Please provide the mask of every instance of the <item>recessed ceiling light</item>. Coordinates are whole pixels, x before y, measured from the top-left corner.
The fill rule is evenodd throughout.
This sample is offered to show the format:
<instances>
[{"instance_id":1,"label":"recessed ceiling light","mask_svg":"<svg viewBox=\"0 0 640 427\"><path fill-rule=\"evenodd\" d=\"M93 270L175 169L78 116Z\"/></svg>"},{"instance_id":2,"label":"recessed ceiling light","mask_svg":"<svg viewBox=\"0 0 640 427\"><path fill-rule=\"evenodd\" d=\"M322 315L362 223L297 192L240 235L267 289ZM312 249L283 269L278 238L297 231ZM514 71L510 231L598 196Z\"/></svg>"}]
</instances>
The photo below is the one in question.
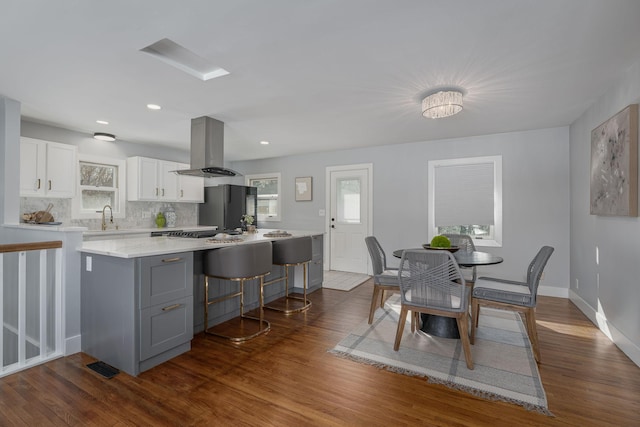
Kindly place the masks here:
<instances>
[{"instance_id":1,"label":"recessed ceiling light","mask_svg":"<svg viewBox=\"0 0 640 427\"><path fill-rule=\"evenodd\" d=\"M153 110L160 110L162 107L160 105L154 104L147 104L147 108Z\"/></svg>"},{"instance_id":2,"label":"recessed ceiling light","mask_svg":"<svg viewBox=\"0 0 640 427\"><path fill-rule=\"evenodd\" d=\"M94 135L94 139L111 142L115 141L116 137L112 134L99 132L95 132Z\"/></svg>"},{"instance_id":3,"label":"recessed ceiling light","mask_svg":"<svg viewBox=\"0 0 640 427\"><path fill-rule=\"evenodd\" d=\"M269 145L269 141L260 141L260 144L265 145Z\"/></svg>"},{"instance_id":4,"label":"recessed ceiling light","mask_svg":"<svg viewBox=\"0 0 640 427\"><path fill-rule=\"evenodd\" d=\"M109 123L108 121L102 120L96 120L96 123L104 125L108 125Z\"/></svg>"}]
</instances>

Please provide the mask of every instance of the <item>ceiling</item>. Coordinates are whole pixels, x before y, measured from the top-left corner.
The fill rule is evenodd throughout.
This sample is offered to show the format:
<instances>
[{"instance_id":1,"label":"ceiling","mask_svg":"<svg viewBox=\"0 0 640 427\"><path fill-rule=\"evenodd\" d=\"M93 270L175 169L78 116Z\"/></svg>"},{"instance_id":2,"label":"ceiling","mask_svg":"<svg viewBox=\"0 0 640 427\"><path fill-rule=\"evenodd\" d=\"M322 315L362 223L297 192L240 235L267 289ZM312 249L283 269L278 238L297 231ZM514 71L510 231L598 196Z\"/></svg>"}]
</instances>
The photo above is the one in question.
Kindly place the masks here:
<instances>
[{"instance_id":1,"label":"ceiling","mask_svg":"<svg viewBox=\"0 0 640 427\"><path fill-rule=\"evenodd\" d=\"M0 18L0 94L21 102L23 119L92 134L97 131L116 134L119 140L189 149L190 119L206 115L225 122L225 160L243 160L322 151L564 126L575 120L640 57L640 2L636 0L391 0L381 1L359 0L134 0L5 0ZM204 82L139 50L166 37L227 71L231 74ZM421 99L437 88L462 88L466 108L456 116L435 120L421 117ZM160 112L146 109L148 102L162 105ZM109 125L96 124L97 119L109 120ZM262 140L271 141L267 147L258 143Z\"/></svg>"}]
</instances>

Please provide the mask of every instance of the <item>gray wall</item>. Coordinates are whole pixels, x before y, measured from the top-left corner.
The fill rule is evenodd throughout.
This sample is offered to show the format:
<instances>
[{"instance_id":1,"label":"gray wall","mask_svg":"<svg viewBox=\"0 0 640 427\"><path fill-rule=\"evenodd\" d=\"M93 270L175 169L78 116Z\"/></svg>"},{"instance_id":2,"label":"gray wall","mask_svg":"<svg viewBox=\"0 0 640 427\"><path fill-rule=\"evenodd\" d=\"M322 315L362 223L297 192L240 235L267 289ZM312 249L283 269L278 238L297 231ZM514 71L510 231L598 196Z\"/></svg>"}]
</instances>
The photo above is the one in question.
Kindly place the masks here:
<instances>
[{"instance_id":1,"label":"gray wall","mask_svg":"<svg viewBox=\"0 0 640 427\"><path fill-rule=\"evenodd\" d=\"M570 126L571 204L570 220L571 224L571 299L606 333L640 366L640 311L637 306L640 299L640 287L638 281L640 274L640 222L639 218L609 217L590 215L590 151L591 131L626 106L640 101L640 61L627 70L617 84L603 95L578 119ZM599 262L595 256L599 252Z\"/></svg>"},{"instance_id":2,"label":"gray wall","mask_svg":"<svg viewBox=\"0 0 640 427\"><path fill-rule=\"evenodd\" d=\"M260 223L258 227L325 231L325 218L319 215L319 209L329 209L325 204L325 168L329 166L364 163L373 163L373 231L388 253L395 249L419 246L427 241L427 165L429 160L494 155L503 155L503 247L486 249L506 259L501 265L480 269L479 274L500 276L524 281L527 266L541 245L552 245L556 251L549 262L540 293L567 297L569 282L569 127L557 128L456 139L384 146L251 161L235 162L229 166L245 174L282 172L282 221L278 223ZM313 200L309 202L295 202L294 197L294 179L301 176L313 176Z\"/></svg>"},{"instance_id":3,"label":"gray wall","mask_svg":"<svg viewBox=\"0 0 640 427\"><path fill-rule=\"evenodd\" d=\"M79 153L110 157L110 158L123 159L133 156L142 156L165 160L169 160L184 163L190 163L190 156L188 150L180 150L162 146L138 144L120 140L113 142L100 141L93 138L93 135L74 131L62 128L22 120L20 132L21 136L68 144L77 146Z\"/></svg>"}]
</instances>

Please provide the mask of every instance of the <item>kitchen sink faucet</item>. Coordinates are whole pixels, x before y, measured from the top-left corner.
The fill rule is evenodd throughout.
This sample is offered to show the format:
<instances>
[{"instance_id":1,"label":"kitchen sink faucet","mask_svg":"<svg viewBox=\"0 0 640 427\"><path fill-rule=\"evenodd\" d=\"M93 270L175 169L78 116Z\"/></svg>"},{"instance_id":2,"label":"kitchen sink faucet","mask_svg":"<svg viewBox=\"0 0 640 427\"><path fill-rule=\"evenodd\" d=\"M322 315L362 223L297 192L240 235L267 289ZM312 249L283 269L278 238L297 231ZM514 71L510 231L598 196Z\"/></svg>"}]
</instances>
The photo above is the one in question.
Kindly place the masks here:
<instances>
[{"instance_id":1,"label":"kitchen sink faucet","mask_svg":"<svg viewBox=\"0 0 640 427\"><path fill-rule=\"evenodd\" d=\"M108 207L110 211L110 219L109 221L112 225L113 223L113 214L111 206L107 204L107 205L104 206L102 212L102 217L101 228L103 231L106 230L107 227L105 217L105 211Z\"/></svg>"}]
</instances>

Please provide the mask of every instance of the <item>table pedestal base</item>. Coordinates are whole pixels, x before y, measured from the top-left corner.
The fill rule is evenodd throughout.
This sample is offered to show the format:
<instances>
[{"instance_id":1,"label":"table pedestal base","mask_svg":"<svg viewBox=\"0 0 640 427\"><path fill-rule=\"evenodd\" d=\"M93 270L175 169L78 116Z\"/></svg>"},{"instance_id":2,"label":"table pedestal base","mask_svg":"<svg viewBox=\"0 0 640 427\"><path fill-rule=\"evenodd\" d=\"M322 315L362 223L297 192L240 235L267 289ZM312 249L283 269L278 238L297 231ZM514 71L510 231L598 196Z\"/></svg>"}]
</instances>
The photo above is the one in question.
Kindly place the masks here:
<instances>
[{"instance_id":1,"label":"table pedestal base","mask_svg":"<svg viewBox=\"0 0 640 427\"><path fill-rule=\"evenodd\" d=\"M452 318L421 313L422 325L420 330L427 334L445 338L459 339L460 337L456 319Z\"/></svg>"}]
</instances>

